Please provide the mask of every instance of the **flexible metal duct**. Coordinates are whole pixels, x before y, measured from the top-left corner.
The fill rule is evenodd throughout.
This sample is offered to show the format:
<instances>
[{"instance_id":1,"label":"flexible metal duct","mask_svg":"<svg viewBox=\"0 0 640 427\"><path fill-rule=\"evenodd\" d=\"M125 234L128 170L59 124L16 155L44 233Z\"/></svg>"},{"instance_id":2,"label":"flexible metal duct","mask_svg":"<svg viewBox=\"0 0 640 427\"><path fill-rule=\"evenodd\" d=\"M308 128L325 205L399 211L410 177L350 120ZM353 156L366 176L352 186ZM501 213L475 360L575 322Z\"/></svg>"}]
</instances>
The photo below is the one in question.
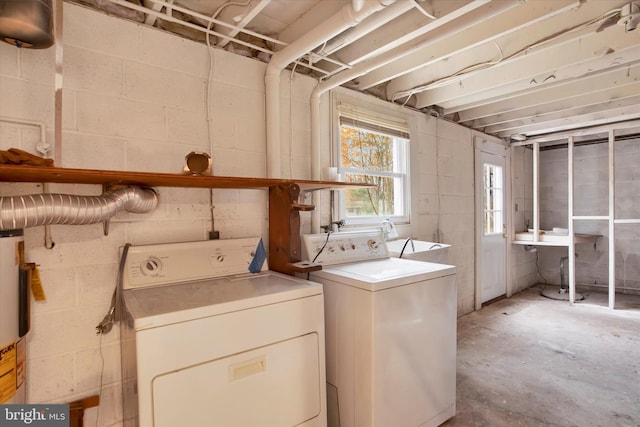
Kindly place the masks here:
<instances>
[{"instance_id":1,"label":"flexible metal duct","mask_svg":"<svg viewBox=\"0 0 640 427\"><path fill-rule=\"evenodd\" d=\"M0 230L8 230L52 224L62 224L75 225L99 223L107 221L118 212L124 210L134 213L145 213L154 209L158 203L157 194L151 189L135 187L127 187L107 192L99 196L84 196L61 194L38 194L32 195L0 197Z\"/></svg>"}]
</instances>

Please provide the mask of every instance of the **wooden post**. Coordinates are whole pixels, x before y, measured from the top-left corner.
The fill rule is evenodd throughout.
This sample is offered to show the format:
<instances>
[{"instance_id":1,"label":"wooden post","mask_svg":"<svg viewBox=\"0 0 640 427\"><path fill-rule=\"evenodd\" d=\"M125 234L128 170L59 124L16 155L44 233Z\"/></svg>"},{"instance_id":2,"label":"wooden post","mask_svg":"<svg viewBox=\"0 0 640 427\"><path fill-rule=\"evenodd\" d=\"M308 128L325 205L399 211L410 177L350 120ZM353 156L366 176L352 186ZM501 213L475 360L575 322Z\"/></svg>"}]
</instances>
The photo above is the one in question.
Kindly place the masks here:
<instances>
[{"instance_id":1,"label":"wooden post","mask_svg":"<svg viewBox=\"0 0 640 427\"><path fill-rule=\"evenodd\" d=\"M299 211L311 211L316 208L312 205L303 205L298 203L298 198L300 191L300 187L294 183L271 186L269 190L269 269L291 275L296 272L303 272L320 269L319 267L313 268L297 265L301 260L300 221Z\"/></svg>"},{"instance_id":2,"label":"wooden post","mask_svg":"<svg viewBox=\"0 0 640 427\"><path fill-rule=\"evenodd\" d=\"M80 400L74 401L69 403L70 416L70 420L69 427L84 427L84 411L89 408L98 406L100 402L100 399L98 395L94 395Z\"/></svg>"}]
</instances>

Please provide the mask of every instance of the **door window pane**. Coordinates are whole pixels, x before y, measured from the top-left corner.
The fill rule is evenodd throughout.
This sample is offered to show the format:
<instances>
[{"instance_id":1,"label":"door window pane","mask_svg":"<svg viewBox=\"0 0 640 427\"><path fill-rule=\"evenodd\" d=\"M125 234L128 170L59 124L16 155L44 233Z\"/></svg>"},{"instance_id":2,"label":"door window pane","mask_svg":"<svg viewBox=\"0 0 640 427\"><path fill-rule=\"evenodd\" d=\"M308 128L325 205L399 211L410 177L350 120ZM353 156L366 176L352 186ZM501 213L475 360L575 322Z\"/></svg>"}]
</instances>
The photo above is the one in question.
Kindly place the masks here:
<instances>
[{"instance_id":1,"label":"door window pane","mask_svg":"<svg viewBox=\"0 0 640 427\"><path fill-rule=\"evenodd\" d=\"M483 229L485 235L503 233L503 212L504 208L503 203L503 167L486 163L483 166L483 214L484 222Z\"/></svg>"}]
</instances>

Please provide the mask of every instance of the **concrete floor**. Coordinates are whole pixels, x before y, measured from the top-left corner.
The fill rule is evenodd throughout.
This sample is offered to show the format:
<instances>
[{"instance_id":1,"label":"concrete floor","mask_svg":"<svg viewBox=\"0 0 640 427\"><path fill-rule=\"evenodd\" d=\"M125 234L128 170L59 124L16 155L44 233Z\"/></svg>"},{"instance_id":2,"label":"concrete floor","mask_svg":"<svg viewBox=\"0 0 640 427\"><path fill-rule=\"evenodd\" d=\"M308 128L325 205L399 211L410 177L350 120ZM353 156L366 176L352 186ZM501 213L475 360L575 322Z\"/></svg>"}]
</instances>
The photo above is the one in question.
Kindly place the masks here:
<instances>
[{"instance_id":1,"label":"concrete floor","mask_svg":"<svg viewBox=\"0 0 640 427\"><path fill-rule=\"evenodd\" d=\"M443 426L483 426L498 427L529 426L567 426L640 427L640 295L616 295L616 310L607 309L607 295L593 292L583 292L586 299L572 306L567 302L540 297L541 287L534 286L510 298L501 300L458 319L457 415Z\"/></svg>"}]
</instances>

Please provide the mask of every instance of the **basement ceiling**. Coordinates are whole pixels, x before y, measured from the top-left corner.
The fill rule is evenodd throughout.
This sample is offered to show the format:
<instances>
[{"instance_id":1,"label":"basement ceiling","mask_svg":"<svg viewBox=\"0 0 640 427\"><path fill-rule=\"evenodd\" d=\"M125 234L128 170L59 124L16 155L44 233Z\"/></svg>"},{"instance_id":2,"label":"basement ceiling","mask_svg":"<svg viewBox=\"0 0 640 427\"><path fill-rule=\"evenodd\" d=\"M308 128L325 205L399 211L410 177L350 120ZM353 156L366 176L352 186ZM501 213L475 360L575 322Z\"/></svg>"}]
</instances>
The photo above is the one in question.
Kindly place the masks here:
<instances>
[{"instance_id":1,"label":"basement ceiling","mask_svg":"<svg viewBox=\"0 0 640 427\"><path fill-rule=\"evenodd\" d=\"M532 137L640 119L640 30L635 30L636 21L640 21L640 1L600 0L251 0L238 1L205 0L75 0L82 4L242 55L268 62L274 53L285 49L311 33L328 35L287 67L311 76L328 85L340 85L441 117L501 138ZM337 35L329 31L336 17L348 16L373 5L380 6L378 10Z\"/></svg>"}]
</instances>

